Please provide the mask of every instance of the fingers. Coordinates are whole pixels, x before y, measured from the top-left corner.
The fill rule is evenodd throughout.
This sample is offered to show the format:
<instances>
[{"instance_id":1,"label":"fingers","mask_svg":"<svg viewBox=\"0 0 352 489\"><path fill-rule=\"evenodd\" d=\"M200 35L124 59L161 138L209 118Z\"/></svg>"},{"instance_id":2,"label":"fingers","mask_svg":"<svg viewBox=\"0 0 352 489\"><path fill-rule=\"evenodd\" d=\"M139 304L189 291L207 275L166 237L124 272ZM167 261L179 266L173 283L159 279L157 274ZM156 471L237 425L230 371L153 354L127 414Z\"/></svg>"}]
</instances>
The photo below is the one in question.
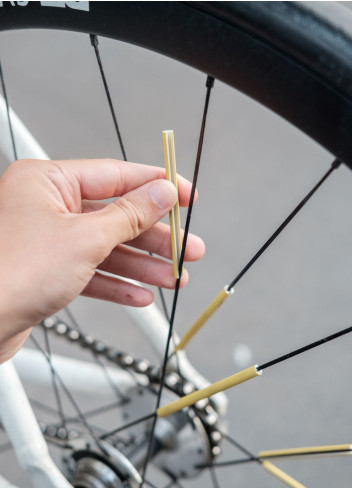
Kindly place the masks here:
<instances>
[{"instance_id":1,"label":"fingers","mask_svg":"<svg viewBox=\"0 0 352 489\"><path fill-rule=\"evenodd\" d=\"M125 243L127 245L143 250L148 251L168 259L172 259L172 255L170 231L170 227L163 223L158 223L133 240ZM185 254L185 261L195 261L200 259L205 253L205 246L203 240L197 236L190 234L188 236ZM185 231L181 230L182 239Z\"/></svg>"},{"instance_id":2,"label":"fingers","mask_svg":"<svg viewBox=\"0 0 352 489\"><path fill-rule=\"evenodd\" d=\"M67 161L45 162L48 164L56 166L60 173L60 178L62 178L62 172L69 182L73 176L79 182L82 199L100 200L120 196L145 184L154 180L165 179L165 170L159 167L107 159L93 160L77 160ZM181 206L188 206L191 189L191 183L180 175L178 178L178 185L179 201ZM51 178L56 177L51 174Z\"/></svg>"},{"instance_id":3,"label":"fingers","mask_svg":"<svg viewBox=\"0 0 352 489\"><path fill-rule=\"evenodd\" d=\"M148 305L153 302L153 293L147 289L125 282L114 277L103 275L98 272L97 271L86 287L81 293L81 295L88 297L136 307L143 307Z\"/></svg>"},{"instance_id":4,"label":"fingers","mask_svg":"<svg viewBox=\"0 0 352 489\"><path fill-rule=\"evenodd\" d=\"M156 254L164 258L172 259L171 238L170 228L167 224L159 222L139 236L133 240L126 242L125 244L136 248ZM194 234L188 233L187 244L184 261L197 261L205 254L205 246L203 240ZM105 208L106 204L99 202L83 201L82 211L86 213L91 212ZM181 237L182 239L185 231L181 230Z\"/></svg>"},{"instance_id":5,"label":"fingers","mask_svg":"<svg viewBox=\"0 0 352 489\"><path fill-rule=\"evenodd\" d=\"M98 266L99 269L110 273L142 282L151 285L159 286L165 288L174 289L176 281L173 274L173 268L172 264L168 263L161 259L137 252L125 246L119 246L113 250L111 254ZM188 282L188 274L186 269L179 285L182 287Z\"/></svg>"}]
</instances>

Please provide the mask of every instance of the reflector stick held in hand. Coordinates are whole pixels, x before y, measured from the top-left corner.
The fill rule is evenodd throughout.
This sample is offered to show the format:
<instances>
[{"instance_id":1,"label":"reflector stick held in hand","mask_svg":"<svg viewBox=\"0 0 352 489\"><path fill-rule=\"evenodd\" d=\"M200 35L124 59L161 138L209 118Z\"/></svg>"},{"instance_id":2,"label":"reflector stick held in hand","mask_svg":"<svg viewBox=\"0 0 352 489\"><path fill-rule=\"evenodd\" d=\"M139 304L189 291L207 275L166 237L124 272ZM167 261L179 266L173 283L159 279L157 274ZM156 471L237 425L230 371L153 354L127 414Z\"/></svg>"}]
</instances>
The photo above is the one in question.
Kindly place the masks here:
<instances>
[{"instance_id":1,"label":"reflector stick held in hand","mask_svg":"<svg viewBox=\"0 0 352 489\"><path fill-rule=\"evenodd\" d=\"M171 241L173 265L174 277L179 279L179 265L181 253L181 233L180 216L179 203L178 200L173 209L169 213L171 236ZM176 160L175 151L174 132L171 130L165 130L163 133L163 139L166 175L166 179L175 185L176 189L178 188L177 181Z\"/></svg>"}]
</instances>

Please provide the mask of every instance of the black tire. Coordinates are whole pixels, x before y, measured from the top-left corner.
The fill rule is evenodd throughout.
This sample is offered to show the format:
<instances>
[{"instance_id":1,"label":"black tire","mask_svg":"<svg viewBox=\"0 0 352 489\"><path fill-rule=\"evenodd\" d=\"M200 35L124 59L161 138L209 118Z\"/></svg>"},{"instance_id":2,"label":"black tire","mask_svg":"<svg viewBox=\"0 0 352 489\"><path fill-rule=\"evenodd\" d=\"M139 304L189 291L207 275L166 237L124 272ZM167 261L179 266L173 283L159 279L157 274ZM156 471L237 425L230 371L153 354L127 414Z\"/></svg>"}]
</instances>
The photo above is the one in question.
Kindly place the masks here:
<instances>
[{"instance_id":1,"label":"black tire","mask_svg":"<svg viewBox=\"0 0 352 489\"><path fill-rule=\"evenodd\" d=\"M3 2L0 12L0 30L24 28L46 28L71 30L107 36L148 48L190 65L242 91L271 109L299 128L352 168L352 139L349 134L352 123L352 12L338 4L313 2L80 2L88 8L81 10L77 2L58 2L56 7L44 5L53 2L19 2L13 7L10 2Z\"/></svg>"}]
</instances>

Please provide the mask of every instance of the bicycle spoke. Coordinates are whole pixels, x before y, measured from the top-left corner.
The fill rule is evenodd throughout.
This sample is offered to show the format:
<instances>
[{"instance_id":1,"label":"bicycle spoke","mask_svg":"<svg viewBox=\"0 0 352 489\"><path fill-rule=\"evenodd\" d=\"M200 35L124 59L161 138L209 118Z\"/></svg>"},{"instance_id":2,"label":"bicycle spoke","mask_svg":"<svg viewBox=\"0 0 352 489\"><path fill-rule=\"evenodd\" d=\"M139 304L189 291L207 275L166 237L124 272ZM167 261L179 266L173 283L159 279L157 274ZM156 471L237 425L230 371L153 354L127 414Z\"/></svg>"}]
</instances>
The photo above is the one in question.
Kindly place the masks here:
<instances>
[{"instance_id":1,"label":"bicycle spoke","mask_svg":"<svg viewBox=\"0 0 352 489\"><path fill-rule=\"evenodd\" d=\"M295 208L258 251L247 264L233 280L230 284L224 287L190 328L184 335L176 347L176 350L183 349L195 335L204 325L214 313L225 301L233 292L235 286L280 234L298 213L317 191L336 168L340 167L341 161L336 158L332 163L330 168L313 188L306 196Z\"/></svg>"},{"instance_id":2,"label":"bicycle spoke","mask_svg":"<svg viewBox=\"0 0 352 489\"><path fill-rule=\"evenodd\" d=\"M29 397L28 400L29 398L30 403L37 407L37 408L47 412L48 413L58 416L59 414L58 410L40 402L40 401L37 400ZM68 419L68 418L66 415L65 417Z\"/></svg>"},{"instance_id":3,"label":"bicycle spoke","mask_svg":"<svg viewBox=\"0 0 352 489\"><path fill-rule=\"evenodd\" d=\"M66 419L63 410L62 402L59 390L57 385L57 381L52 362L51 352L49 340L48 336L48 332L45 328L44 330L44 334L45 342L48 358L48 360L51 372L52 385L54 392L58 409L58 412L61 419L61 424L65 429L66 427Z\"/></svg>"},{"instance_id":4,"label":"bicycle spoke","mask_svg":"<svg viewBox=\"0 0 352 489\"><path fill-rule=\"evenodd\" d=\"M238 459L226 461L219 462L215 462L210 464L206 464L198 465L197 468L210 468L208 469L215 468L225 467L229 466L246 464L247 463L257 461L257 459L255 458L245 458L243 459Z\"/></svg>"},{"instance_id":5,"label":"bicycle spoke","mask_svg":"<svg viewBox=\"0 0 352 489\"><path fill-rule=\"evenodd\" d=\"M5 101L7 114L8 124L10 132L12 144L13 151L14 155L14 159L17 160L18 158L17 150L15 140L10 114L10 109L6 88L4 78L1 61L0 62L0 77L2 88L3 93Z\"/></svg>"},{"instance_id":6,"label":"bicycle spoke","mask_svg":"<svg viewBox=\"0 0 352 489\"><path fill-rule=\"evenodd\" d=\"M247 463L254 461L258 463L267 471L272 475L291 487L305 487L300 483L270 462L266 460L262 460L258 457L253 454L228 435L224 434L224 438L233 445L248 456L250 458L239 460L235 460L227 462L219 462L219 464L234 465L240 464Z\"/></svg>"},{"instance_id":7,"label":"bicycle spoke","mask_svg":"<svg viewBox=\"0 0 352 489\"><path fill-rule=\"evenodd\" d=\"M113 102L112 101L102 62L99 49L99 41L97 35L90 35L90 40L95 52L97 61L99 68L109 106L115 129L118 140L123 157L124 160L127 161L127 156L119 127ZM169 323L170 321L169 316L164 295L164 294L160 286L158 289L162 305L163 310L166 318ZM149 253L150 257L154 254Z\"/></svg>"},{"instance_id":8,"label":"bicycle spoke","mask_svg":"<svg viewBox=\"0 0 352 489\"><path fill-rule=\"evenodd\" d=\"M260 463L260 461L258 457L257 457L247 449L244 447L233 438L228 435L224 433L221 433L221 434L227 441L245 454L252 460L256 461Z\"/></svg>"},{"instance_id":9,"label":"bicycle spoke","mask_svg":"<svg viewBox=\"0 0 352 489\"><path fill-rule=\"evenodd\" d=\"M154 417L155 418L156 417L155 413L151 413L151 414L144 416L126 424L121 427L120 427L105 434L100 436L100 439L105 439L117 433L136 425Z\"/></svg>"},{"instance_id":10,"label":"bicycle spoke","mask_svg":"<svg viewBox=\"0 0 352 489\"><path fill-rule=\"evenodd\" d=\"M86 419L102 414L122 406L123 404L124 406L124 402L119 401L111 404L93 409L89 411L84 412L83 415L84 415ZM75 421L78 418L67 418L67 422Z\"/></svg>"},{"instance_id":11,"label":"bicycle spoke","mask_svg":"<svg viewBox=\"0 0 352 489\"><path fill-rule=\"evenodd\" d=\"M214 468L214 464L211 464L209 468L209 471L212 483L214 488L220 488L220 485Z\"/></svg>"},{"instance_id":12,"label":"bicycle spoke","mask_svg":"<svg viewBox=\"0 0 352 489\"><path fill-rule=\"evenodd\" d=\"M90 410L90 411L83 412L84 417L87 419L111 410L121 406L125 403L118 401L111 404ZM34 405L39 409L46 411L52 414L59 415L58 410L44 404L39 401L35 400L36 399L29 398L30 403ZM79 418L65 414L66 423L70 423L75 422L79 420Z\"/></svg>"},{"instance_id":13,"label":"bicycle spoke","mask_svg":"<svg viewBox=\"0 0 352 489\"><path fill-rule=\"evenodd\" d=\"M97 365L101 368L104 373L107 382L115 393L118 399L126 403L128 400L122 393L117 385L112 378L106 366L100 358L98 354L94 351L90 350ZM82 327L81 327L68 306L64 308L64 309L70 321L74 327L80 334L84 334ZM131 374L134 379L138 383L134 376ZM46 329L45 326L44 324L44 329Z\"/></svg>"},{"instance_id":14,"label":"bicycle spoke","mask_svg":"<svg viewBox=\"0 0 352 489\"><path fill-rule=\"evenodd\" d=\"M333 340L351 332L352 332L352 326L322 339L291 352L259 366L255 365L217 382L214 383L203 389L196 391L166 405L161 407L158 407L156 412L158 417L166 417L185 408L193 405L200 400L208 398L217 393L228 389L258 376L265 369L289 359L295 356L317 347L325 343Z\"/></svg>"},{"instance_id":15,"label":"bicycle spoke","mask_svg":"<svg viewBox=\"0 0 352 489\"><path fill-rule=\"evenodd\" d=\"M263 364L258 367L258 370L263 370L277 364L287 360L295 356L317 347L349 333L352 332L352 326L331 335L323 338L315 342L309 344L303 347L293 351L285 355L279 357L275 359Z\"/></svg>"},{"instance_id":16,"label":"bicycle spoke","mask_svg":"<svg viewBox=\"0 0 352 489\"><path fill-rule=\"evenodd\" d=\"M74 399L70 392L65 385L60 376L54 367L53 368L54 372L57 379L66 395L77 412L80 419L91 435L93 439L102 452L107 455L105 448L102 445L84 416L84 415ZM50 361L47 354L39 344L37 340L31 334L30 338L37 348L41 351L48 362L50 367Z\"/></svg>"},{"instance_id":17,"label":"bicycle spoke","mask_svg":"<svg viewBox=\"0 0 352 489\"><path fill-rule=\"evenodd\" d=\"M104 70L101 59L98 44L99 46L98 36L90 34L90 42L94 49L100 72L104 87L109 106L114 125L116 133L119 143L121 151L123 155L123 159L127 162L127 157L123 143L115 112L111 97Z\"/></svg>"},{"instance_id":18,"label":"bicycle spoke","mask_svg":"<svg viewBox=\"0 0 352 489\"><path fill-rule=\"evenodd\" d=\"M166 371L170 343L172 335L178 297L181 277L190 224L197 181L204 138L205 128L211 92L214 85L214 79L208 75L206 83L206 94L203 114L198 145L196 160L189 203L188 208L181 252L179 264L179 277L176 281L175 291L173 301L169 329L161 372L161 378L155 412L159 409ZM154 440L154 435L157 418L155 415L153 422L152 429L150 435L146 460L143 469L141 487L143 487L144 480L149 462L152 452Z\"/></svg>"}]
</instances>

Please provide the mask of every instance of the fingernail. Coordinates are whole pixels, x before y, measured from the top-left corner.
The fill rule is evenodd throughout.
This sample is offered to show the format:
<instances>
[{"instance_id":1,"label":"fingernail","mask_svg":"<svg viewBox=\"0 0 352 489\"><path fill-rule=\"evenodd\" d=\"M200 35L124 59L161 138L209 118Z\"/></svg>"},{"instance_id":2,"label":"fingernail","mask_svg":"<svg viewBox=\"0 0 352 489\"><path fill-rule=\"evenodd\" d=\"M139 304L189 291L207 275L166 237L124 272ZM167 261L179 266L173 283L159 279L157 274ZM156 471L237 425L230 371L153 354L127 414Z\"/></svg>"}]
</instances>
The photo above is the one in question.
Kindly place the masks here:
<instances>
[{"instance_id":1,"label":"fingernail","mask_svg":"<svg viewBox=\"0 0 352 489\"><path fill-rule=\"evenodd\" d=\"M149 193L152 199L158 206L161 209L171 208L175 204L176 200L176 189L173 184L170 183L165 180L160 180L153 183L149 188Z\"/></svg>"}]
</instances>

